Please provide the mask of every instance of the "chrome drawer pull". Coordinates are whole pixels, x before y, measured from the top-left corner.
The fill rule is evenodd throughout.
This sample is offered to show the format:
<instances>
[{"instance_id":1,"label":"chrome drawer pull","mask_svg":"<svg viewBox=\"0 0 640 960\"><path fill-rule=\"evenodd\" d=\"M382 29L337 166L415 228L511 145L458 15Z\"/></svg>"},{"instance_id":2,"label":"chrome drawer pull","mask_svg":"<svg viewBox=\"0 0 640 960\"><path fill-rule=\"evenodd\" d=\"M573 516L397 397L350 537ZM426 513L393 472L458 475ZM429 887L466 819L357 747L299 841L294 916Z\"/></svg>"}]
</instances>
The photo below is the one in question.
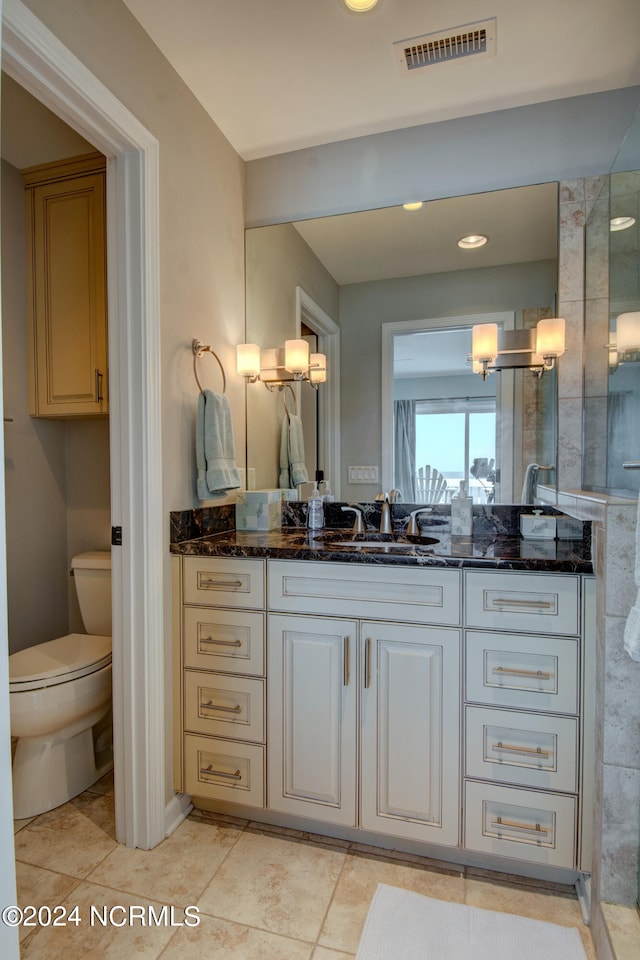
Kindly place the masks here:
<instances>
[{"instance_id":1,"label":"chrome drawer pull","mask_svg":"<svg viewBox=\"0 0 640 960\"><path fill-rule=\"evenodd\" d=\"M505 827L533 833L547 834L550 832L548 828L543 828L540 824L536 823L535 826L504 820L499 816L491 822L492 827Z\"/></svg>"},{"instance_id":2,"label":"chrome drawer pull","mask_svg":"<svg viewBox=\"0 0 640 960\"><path fill-rule=\"evenodd\" d=\"M530 747L505 744L499 742L492 745L492 749L495 751L499 751L515 753L531 756L538 756L547 759L551 756L550 752L539 747Z\"/></svg>"},{"instance_id":3,"label":"chrome drawer pull","mask_svg":"<svg viewBox=\"0 0 640 960\"><path fill-rule=\"evenodd\" d=\"M205 643L222 646L235 647L240 647L243 642L237 639L233 640L220 640L213 637L201 637L200 640L201 643Z\"/></svg>"},{"instance_id":4,"label":"chrome drawer pull","mask_svg":"<svg viewBox=\"0 0 640 960\"><path fill-rule=\"evenodd\" d=\"M497 674L503 674L507 676L525 677L545 680L552 679L553 674L548 672L512 668L502 667L500 666L492 669L492 673Z\"/></svg>"},{"instance_id":5,"label":"chrome drawer pull","mask_svg":"<svg viewBox=\"0 0 640 960\"><path fill-rule=\"evenodd\" d=\"M200 588L204 587L209 588L209 587L232 588L230 587L238 588L242 587L243 581L239 580L231 581L219 581L208 579L206 580L202 579L198 582Z\"/></svg>"},{"instance_id":6,"label":"chrome drawer pull","mask_svg":"<svg viewBox=\"0 0 640 960\"><path fill-rule=\"evenodd\" d=\"M346 635L343 639L343 685L348 686L350 682L350 637Z\"/></svg>"},{"instance_id":7,"label":"chrome drawer pull","mask_svg":"<svg viewBox=\"0 0 640 960\"><path fill-rule=\"evenodd\" d=\"M240 705L236 705L232 707L221 705L215 705L211 700L206 703L201 703L200 705L202 709L208 709L222 712L226 712L235 714L239 714L242 709Z\"/></svg>"},{"instance_id":8,"label":"chrome drawer pull","mask_svg":"<svg viewBox=\"0 0 640 960\"><path fill-rule=\"evenodd\" d=\"M213 769L211 764L206 768L200 768L200 776L214 776L227 779L238 780L242 780L242 775L239 769L232 773Z\"/></svg>"},{"instance_id":9,"label":"chrome drawer pull","mask_svg":"<svg viewBox=\"0 0 640 960\"><path fill-rule=\"evenodd\" d=\"M522 599L514 598L512 599L496 598L492 601L493 605L522 606L546 609L554 607L554 603L550 601Z\"/></svg>"}]
</instances>

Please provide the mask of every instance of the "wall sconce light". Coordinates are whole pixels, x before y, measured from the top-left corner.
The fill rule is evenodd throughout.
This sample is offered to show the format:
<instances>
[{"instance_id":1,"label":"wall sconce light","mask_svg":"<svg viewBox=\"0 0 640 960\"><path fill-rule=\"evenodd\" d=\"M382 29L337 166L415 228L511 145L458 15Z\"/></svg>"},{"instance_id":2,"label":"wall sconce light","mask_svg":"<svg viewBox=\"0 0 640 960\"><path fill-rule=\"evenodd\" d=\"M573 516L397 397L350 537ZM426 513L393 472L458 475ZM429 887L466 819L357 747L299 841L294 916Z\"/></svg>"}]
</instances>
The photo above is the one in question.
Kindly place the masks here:
<instances>
[{"instance_id":1,"label":"wall sconce light","mask_svg":"<svg viewBox=\"0 0 640 960\"><path fill-rule=\"evenodd\" d=\"M326 355L319 353L310 354L308 341L300 339L285 341L284 348L269 348L261 350L258 345L250 343L237 345L237 373L245 378L247 383L263 382L268 389L280 389L285 383L305 381L317 390L318 384L326 382Z\"/></svg>"},{"instance_id":2,"label":"wall sconce light","mask_svg":"<svg viewBox=\"0 0 640 960\"><path fill-rule=\"evenodd\" d=\"M561 318L547 318L539 321L535 329L502 331L498 334L498 327L496 323L475 325L472 329L472 352L467 358L472 361L474 373L480 373L484 381L490 372L508 369L530 369L539 377L545 371L553 368L557 359L565 353L565 320Z\"/></svg>"},{"instance_id":3,"label":"wall sconce light","mask_svg":"<svg viewBox=\"0 0 640 960\"><path fill-rule=\"evenodd\" d=\"M619 364L626 362L637 362L640 358L640 311L621 313L617 318L615 328L610 335L610 340L606 347L609 352L609 367L612 373L616 370Z\"/></svg>"}]
</instances>

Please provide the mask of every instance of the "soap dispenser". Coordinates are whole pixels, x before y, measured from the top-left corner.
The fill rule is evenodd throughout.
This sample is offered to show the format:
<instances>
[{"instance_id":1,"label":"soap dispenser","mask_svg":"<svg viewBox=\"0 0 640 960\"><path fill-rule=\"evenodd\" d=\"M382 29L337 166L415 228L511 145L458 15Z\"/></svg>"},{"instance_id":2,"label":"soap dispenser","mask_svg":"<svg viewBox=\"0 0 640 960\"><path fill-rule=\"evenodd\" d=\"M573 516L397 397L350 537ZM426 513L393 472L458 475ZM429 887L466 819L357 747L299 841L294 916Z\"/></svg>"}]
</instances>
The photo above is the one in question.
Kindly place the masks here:
<instances>
[{"instance_id":1,"label":"soap dispenser","mask_svg":"<svg viewBox=\"0 0 640 960\"><path fill-rule=\"evenodd\" d=\"M324 504L316 483L308 503L308 528L312 530L319 530L323 528L324 524Z\"/></svg>"},{"instance_id":2,"label":"soap dispenser","mask_svg":"<svg viewBox=\"0 0 640 960\"><path fill-rule=\"evenodd\" d=\"M451 505L451 532L452 536L460 536L471 537L473 530L473 501L467 492L467 482L463 479L460 483L458 494L452 498Z\"/></svg>"}]
</instances>

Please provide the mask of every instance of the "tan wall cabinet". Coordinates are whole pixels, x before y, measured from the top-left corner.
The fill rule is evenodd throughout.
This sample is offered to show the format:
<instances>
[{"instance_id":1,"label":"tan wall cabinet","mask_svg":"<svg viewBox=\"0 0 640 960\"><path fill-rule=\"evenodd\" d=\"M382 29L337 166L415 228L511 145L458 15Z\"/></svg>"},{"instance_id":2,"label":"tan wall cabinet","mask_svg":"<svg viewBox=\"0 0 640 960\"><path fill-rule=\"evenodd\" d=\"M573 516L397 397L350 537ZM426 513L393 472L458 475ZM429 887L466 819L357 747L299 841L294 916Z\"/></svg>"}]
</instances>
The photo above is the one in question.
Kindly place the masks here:
<instances>
[{"instance_id":1,"label":"tan wall cabinet","mask_svg":"<svg viewBox=\"0 0 640 960\"><path fill-rule=\"evenodd\" d=\"M27 241L27 309L29 340L29 383L30 415L41 417L72 417L108 414L105 192L105 158L96 153L55 164L46 164L23 171L26 193Z\"/></svg>"}]
</instances>

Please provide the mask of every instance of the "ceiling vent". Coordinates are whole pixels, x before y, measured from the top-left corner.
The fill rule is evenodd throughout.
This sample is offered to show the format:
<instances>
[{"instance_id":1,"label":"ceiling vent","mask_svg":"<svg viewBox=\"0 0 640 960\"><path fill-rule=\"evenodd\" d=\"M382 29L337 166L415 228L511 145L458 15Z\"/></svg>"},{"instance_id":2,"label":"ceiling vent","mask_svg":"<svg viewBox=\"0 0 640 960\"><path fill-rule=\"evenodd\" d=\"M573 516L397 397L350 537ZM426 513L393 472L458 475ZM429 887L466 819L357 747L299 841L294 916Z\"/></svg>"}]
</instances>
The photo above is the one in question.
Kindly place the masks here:
<instances>
[{"instance_id":1,"label":"ceiling vent","mask_svg":"<svg viewBox=\"0 0 640 960\"><path fill-rule=\"evenodd\" d=\"M472 57L477 58L495 57L496 51L496 34L497 30L496 17L491 19L393 43L396 59L403 74L407 74L430 65Z\"/></svg>"}]
</instances>

